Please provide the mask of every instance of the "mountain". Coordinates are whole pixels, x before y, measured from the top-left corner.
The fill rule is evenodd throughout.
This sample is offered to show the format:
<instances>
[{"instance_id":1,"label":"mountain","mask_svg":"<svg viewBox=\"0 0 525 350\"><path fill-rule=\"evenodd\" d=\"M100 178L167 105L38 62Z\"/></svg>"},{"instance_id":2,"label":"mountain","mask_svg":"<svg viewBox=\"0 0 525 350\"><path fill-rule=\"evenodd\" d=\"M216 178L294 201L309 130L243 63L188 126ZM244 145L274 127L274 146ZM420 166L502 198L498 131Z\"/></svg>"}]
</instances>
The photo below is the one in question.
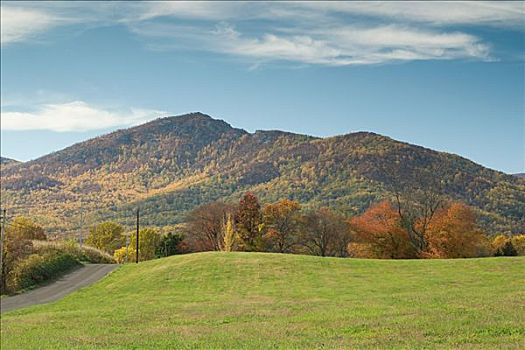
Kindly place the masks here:
<instances>
[{"instance_id":1,"label":"mountain","mask_svg":"<svg viewBox=\"0 0 525 350\"><path fill-rule=\"evenodd\" d=\"M525 178L525 173L518 173L516 174L513 175L520 178Z\"/></svg>"},{"instance_id":2,"label":"mountain","mask_svg":"<svg viewBox=\"0 0 525 350\"><path fill-rule=\"evenodd\" d=\"M20 163L19 161L9 158L0 156L0 165L4 166L9 165Z\"/></svg>"},{"instance_id":3,"label":"mountain","mask_svg":"<svg viewBox=\"0 0 525 350\"><path fill-rule=\"evenodd\" d=\"M5 157L1 157L0 155L0 173L1 173L5 170L17 164L18 164L22 163L16 160Z\"/></svg>"},{"instance_id":4,"label":"mountain","mask_svg":"<svg viewBox=\"0 0 525 350\"><path fill-rule=\"evenodd\" d=\"M142 223L154 225L171 225L182 221L186 212L196 206L217 199L237 201L244 191L254 191L264 203L286 197L299 201L307 207L329 206L351 215L361 212L371 203L389 195L392 178L385 175L384 167L395 164L405 182L415 182L436 165L443 169L440 178L444 191L449 198L465 201L477 209L486 230L493 232L525 232L525 180L483 167L465 158L401 142L374 133L360 132L326 138L319 138L275 130L250 133L201 113L194 113L181 116L163 118L132 128L118 131L80 143L38 159L6 168L2 175L2 202L15 214L28 214L55 230L68 230L81 225L81 215L85 224L109 219L132 225L136 208L140 207Z\"/></svg>"}]
</instances>

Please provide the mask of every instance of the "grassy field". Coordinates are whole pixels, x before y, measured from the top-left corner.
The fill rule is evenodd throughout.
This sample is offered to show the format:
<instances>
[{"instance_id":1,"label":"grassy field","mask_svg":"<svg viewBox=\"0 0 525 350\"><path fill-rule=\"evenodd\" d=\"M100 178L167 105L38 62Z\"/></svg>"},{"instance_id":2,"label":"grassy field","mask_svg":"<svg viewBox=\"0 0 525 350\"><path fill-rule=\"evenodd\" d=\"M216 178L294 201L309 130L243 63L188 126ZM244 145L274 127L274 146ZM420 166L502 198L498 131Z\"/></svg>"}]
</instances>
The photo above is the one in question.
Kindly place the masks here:
<instances>
[{"instance_id":1,"label":"grassy field","mask_svg":"<svg viewBox=\"0 0 525 350\"><path fill-rule=\"evenodd\" d=\"M249 253L201 253L163 259L122 267L95 285L70 295L58 302L2 314L1 349L273 349L525 349L525 258L499 258L444 260L387 261L326 258L307 256Z\"/></svg>"}]
</instances>

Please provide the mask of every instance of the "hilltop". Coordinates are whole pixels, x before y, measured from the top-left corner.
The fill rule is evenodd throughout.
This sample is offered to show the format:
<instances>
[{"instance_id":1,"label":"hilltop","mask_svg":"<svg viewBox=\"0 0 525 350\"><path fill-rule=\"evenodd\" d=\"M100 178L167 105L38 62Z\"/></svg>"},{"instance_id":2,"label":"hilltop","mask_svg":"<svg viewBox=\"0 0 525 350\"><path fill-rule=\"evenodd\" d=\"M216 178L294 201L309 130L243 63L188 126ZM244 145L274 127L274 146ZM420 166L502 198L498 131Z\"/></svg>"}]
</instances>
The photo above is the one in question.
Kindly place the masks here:
<instances>
[{"instance_id":1,"label":"hilltop","mask_svg":"<svg viewBox=\"0 0 525 350\"><path fill-rule=\"evenodd\" d=\"M0 167L2 171L8 168L17 164L18 164L22 163L18 161L17 160L5 157L0 156Z\"/></svg>"},{"instance_id":2,"label":"hilltop","mask_svg":"<svg viewBox=\"0 0 525 350\"><path fill-rule=\"evenodd\" d=\"M2 317L1 348L12 349L262 349L491 349L497 348L521 349L525 334L523 323L524 305L518 301L523 292L523 283L518 277L525 267L524 257L444 260L376 260L343 259L283 254L245 253L200 253L172 257L135 264L124 265L93 286L83 289L55 303L4 313Z\"/></svg>"},{"instance_id":3,"label":"hilltop","mask_svg":"<svg viewBox=\"0 0 525 350\"><path fill-rule=\"evenodd\" d=\"M203 203L219 199L237 201L243 191L253 191L264 201L273 201L286 197L297 200L309 207L329 206L350 215L362 212L370 203L388 196L393 180L382 170L394 164L405 181L416 181L436 164L443 170L439 175L448 198L464 201L476 208L489 232L525 232L525 180L486 168L462 157L394 140L388 137L368 132L360 132L326 138L320 138L275 130L249 133L200 112L174 117L168 117L85 141L35 160L10 166L2 171L2 201L16 213L33 215L40 222L56 229L68 229L79 225L81 209L87 223L107 219L133 223L133 210L140 205L144 224L161 225L180 223L187 211Z\"/></svg>"}]
</instances>

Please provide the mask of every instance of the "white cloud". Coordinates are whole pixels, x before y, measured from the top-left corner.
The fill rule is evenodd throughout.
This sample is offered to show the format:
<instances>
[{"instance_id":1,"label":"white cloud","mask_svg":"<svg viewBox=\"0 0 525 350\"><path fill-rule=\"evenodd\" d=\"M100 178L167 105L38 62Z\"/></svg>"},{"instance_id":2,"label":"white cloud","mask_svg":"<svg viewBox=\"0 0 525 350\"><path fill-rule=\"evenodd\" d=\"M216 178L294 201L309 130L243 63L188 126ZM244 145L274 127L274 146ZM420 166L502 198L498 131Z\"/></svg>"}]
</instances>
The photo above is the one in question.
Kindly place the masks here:
<instances>
[{"instance_id":1,"label":"white cloud","mask_svg":"<svg viewBox=\"0 0 525 350\"><path fill-rule=\"evenodd\" d=\"M181 18L212 20L221 20L232 19L239 16L246 15L250 10L253 4L238 2L225 2L185 1L163 1L159 2L153 1L144 3L140 6L135 8L135 10L140 10L138 19L143 20L159 17L164 17L169 16Z\"/></svg>"},{"instance_id":2,"label":"white cloud","mask_svg":"<svg viewBox=\"0 0 525 350\"><path fill-rule=\"evenodd\" d=\"M274 60L338 66L344 65L375 64L397 61L403 61L437 59L456 59L460 58L490 60L489 46L476 37L468 34L457 32L448 33L396 25L369 27L359 27L351 25L345 25L328 29L324 28L293 29L281 30L271 33L265 33L258 36L245 36L232 26L224 23L213 29L154 23L144 23L141 27L132 29L136 34L155 39L159 42L156 49L199 49L253 59L259 62Z\"/></svg>"},{"instance_id":3,"label":"white cloud","mask_svg":"<svg viewBox=\"0 0 525 350\"><path fill-rule=\"evenodd\" d=\"M56 25L59 23L60 19L51 14L44 11L31 9L2 6L1 11L1 44L3 45L15 42L23 41L31 38L38 33L43 32Z\"/></svg>"},{"instance_id":4,"label":"white cloud","mask_svg":"<svg viewBox=\"0 0 525 350\"><path fill-rule=\"evenodd\" d=\"M517 1L418 1L341 1L241 2L168 1L164 2L150 1L137 6L134 10L140 12L139 18L143 20L158 17L171 17L222 21L229 20L268 19L285 18L293 20L315 19L319 20L335 14L359 15L414 22L425 22L439 25L456 24L474 24L504 26L514 25L523 26L525 14L525 3Z\"/></svg>"},{"instance_id":5,"label":"white cloud","mask_svg":"<svg viewBox=\"0 0 525 350\"><path fill-rule=\"evenodd\" d=\"M1 112L1 126L3 130L47 130L59 132L77 132L110 128L115 127L125 127L140 124L166 114L162 111L143 109L131 109L128 111L111 111L98 108L81 101L74 101L69 103L44 105L34 112L12 112L14 111Z\"/></svg>"},{"instance_id":6,"label":"white cloud","mask_svg":"<svg viewBox=\"0 0 525 350\"><path fill-rule=\"evenodd\" d=\"M434 1L400 1L392 2L388 1L380 2L352 2L325 1L321 2L301 2L299 6L327 12L371 16L404 21L431 23L435 25L461 24L468 25L490 25L507 27L512 26L520 26L525 30L525 4L520 1L495 1L491 2L481 1L469 1L465 2L455 1L444 2Z\"/></svg>"},{"instance_id":7,"label":"white cloud","mask_svg":"<svg viewBox=\"0 0 525 350\"><path fill-rule=\"evenodd\" d=\"M143 38L148 48L198 50L216 52L252 60L251 64L275 60L325 65L372 64L385 62L435 59L473 59L490 60L490 45L481 38L462 30L446 28L452 25L487 25L506 28L510 27L525 29L525 4L521 2L387 2L341 2L337 1L305 2L204 2L174 1L160 2L149 2L69 3L30 3L16 7L2 5L2 44L26 40L55 26L68 24L99 25L126 25L129 30ZM215 30L217 23L231 23L222 26Z\"/></svg>"}]
</instances>

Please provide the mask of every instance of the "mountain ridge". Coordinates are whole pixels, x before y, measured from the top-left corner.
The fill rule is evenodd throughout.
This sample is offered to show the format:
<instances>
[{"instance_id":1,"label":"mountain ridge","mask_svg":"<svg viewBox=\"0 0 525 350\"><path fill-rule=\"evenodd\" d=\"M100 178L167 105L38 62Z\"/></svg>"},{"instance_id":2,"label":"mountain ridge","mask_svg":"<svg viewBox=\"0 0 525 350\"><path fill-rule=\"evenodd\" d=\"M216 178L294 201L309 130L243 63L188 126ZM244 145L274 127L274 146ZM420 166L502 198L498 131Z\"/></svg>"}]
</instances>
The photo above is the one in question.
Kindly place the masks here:
<instances>
[{"instance_id":1,"label":"mountain ridge","mask_svg":"<svg viewBox=\"0 0 525 350\"><path fill-rule=\"evenodd\" d=\"M381 170L383 166L400 163L399 172L408 179L416 179L434 164L443 164L445 192L450 199L462 200L475 207L491 232L525 232L525 180L486 168L463 157L395 140L389 137L370 132L358 132L322 138L277 130L261 130L251 133L205 114L198 112L177 116L164 117L132 128L118 130L74 145L34 160L3 169L2 197L5 204L20 213L31 215L57 230L72 229L78 224L81 209L90 213L92 221L110 219L131 222L130 212L139 205L142 209L145 224L170 225L182 221L186 211L208 201L220 199L236 201L243 191L253 191L265 201L277 200L285 197L301 201L306 207L329 206L349 214L359 213L371 203L388 196L390 181Z\"/></svg>"}]
</instances>

